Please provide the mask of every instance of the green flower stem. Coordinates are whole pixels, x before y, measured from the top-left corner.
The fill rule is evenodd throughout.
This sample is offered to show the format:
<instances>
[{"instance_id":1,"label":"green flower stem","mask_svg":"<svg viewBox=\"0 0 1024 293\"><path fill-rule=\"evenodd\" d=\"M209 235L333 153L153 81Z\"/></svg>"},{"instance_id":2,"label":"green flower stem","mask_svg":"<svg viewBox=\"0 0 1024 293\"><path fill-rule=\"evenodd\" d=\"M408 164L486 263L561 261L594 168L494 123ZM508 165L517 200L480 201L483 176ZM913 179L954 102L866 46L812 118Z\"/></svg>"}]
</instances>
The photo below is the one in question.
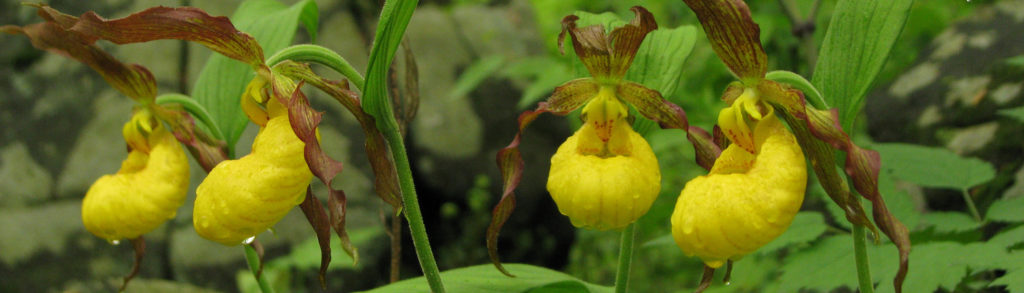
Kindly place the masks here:
<instances>
[{"instance_id":1,"label":"green flower stem","mask_svg":"<svg viewBox=\"0 0 1024 293\"><path fill-rule=\"evenodd\" d=\"M180 105L195 118L204 124L214 138L224 141L225 137L219 128L214 124L210 115L204 107L191 98L182 94L172 93L158 96L155 100L156 103L161 105L174 103Z\"/></svg>"},{"instance_id":2,"label":"green flower stem","mask_svg":"<svg viewBox=\"0 0 1024 293\"><path fill-rule=\"evenodd\" d=\"M615 293L623 293L627 292L632 261L634 244L637 232L635 228L636 224L635 222L628 225L622 233L620 244L620 250L616 277L615 282Z\"/></svg>"},{"instance_id":3,"label":"green flower stem","mask_svg":"<svg viewBox=\"0 0 1024 293\"><path fill-rule=\"evenodd\" d=\"M274 291L266 277L265 273L256 274L259 272L260 264L259 256L258 255L254 248L249 245L242 245L245 250L245 254L248 265L250 269L257 281L262 293L273 293Z\"/></svg>"},{"instance_id":4,"label":"green flower stem","mask_svg":"<svg viewBox=\"0 0 1024 293\"><path fill-rule=\"evenodd\" d=\"M433 255L419 205L410 167L403 140L399 131L385 131L384 134L387 138L395 162L402 194L405 215L409 225L414 247L422 269L433 293L444 293L445 289L440 277L440 273Z\"/></svg>"},{"instance_id":5,"label":"green flower stem","mask_svg":"<svg viewBox=\"0 0 1024 293\"><path fill-rule=\"evenodd\" d=\"M983 220L974 202L969 193L967 189L961 189L961 193L965 201L970 212L976 221L982 222Z\"/></svg>"},{"instance_id":6,"label":"green flower stem","mask_svg":"<svg viewBox=\"0 0 1024 293\"><path fill-rule=\"evenodd\" d=\"M870 271L870 265L866 250L866 242L865 227L854 224L852 229L853 233L854 248L857 272L860 290L861 293L873 293L873 283Z\"/></svg>"},{"instance_id":7,"label":"green flower stem","mask_svg":"<svg viewBox=\"0 0 1024 293\"><path fill-rule=\"evenodd\" d=\"M267 65L272 66L284 60L291 60L299 62L314 62L328 67L343 75L358 89L362 92L365 81L362 75L356 71L352 65L345 59L335 52L327 48L321 46L309 44L301 44L285 48L275 54L266 60Z\"/></svg>"}]
</instances>

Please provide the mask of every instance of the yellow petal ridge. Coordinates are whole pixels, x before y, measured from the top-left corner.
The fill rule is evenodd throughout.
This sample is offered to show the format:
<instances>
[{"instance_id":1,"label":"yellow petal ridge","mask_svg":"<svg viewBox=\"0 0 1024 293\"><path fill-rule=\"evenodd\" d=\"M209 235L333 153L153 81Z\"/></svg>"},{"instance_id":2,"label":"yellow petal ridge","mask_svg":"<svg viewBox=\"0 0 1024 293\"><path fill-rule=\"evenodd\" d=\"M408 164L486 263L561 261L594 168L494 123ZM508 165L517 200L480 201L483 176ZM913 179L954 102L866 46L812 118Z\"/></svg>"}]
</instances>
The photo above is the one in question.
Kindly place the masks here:
<instances>
[{"instance_id":1,"label":"yellow petal ridge","mask_svg":"<svg viewBox=\"0 0 1024 293\"><path fill-rule=\"evenodd\" d=\"M273 98L267 101L267 113L271 116L254 140L251 153L237 160L228 160L218 164L198 187L193 216L193 223L198 234L207 239L229 246L242 244L244 240L267 230L285 216L289 210L304 201L306 188L313 177L304 159L304 143L294 134L285 108Z\"/></svg>"},{"instance_id":2,"label":"yellow petal ridge","mask_svg":"<svg viewBox=\"0 0 1024 293\"><path fill-rule=\"evenodd\" d=\"M587 135L593 135L592 124L587 123L561 145L551 160L551 167L546 187L562 214L568 216L574 226L599 230L620 229L633 222L648 211L660 191L660 172L657 160L649 144L621 118L617 127L623 130L633 151L628 155L599 156L580 153L578 145Z\"/></svg>"},{"instance_id":3,"label":"yellow petal ridge","mask_svg":"<svg viewBox=\"0 0 1024 293\"><path fill-rule=\"evenodd\" d=\"M141 145L136 116L143 116L137 119L151 119L138 111L131 121L126 124L126 141L136 140L128 156L122 163L121 169L115 174L102 176L88 190L82 204L82 221L87 230L99 237L111 241L123 239L133 239L151 231L167 220L173 218L186 197L189 181L189 168L185 152L172 135L161 123L157 122L147 125L151 131L145 139L144 148L134 146Z\"/></svg>"},{"instance_id":4,"label":"yellow petal ridge","mask_svg":"<svg viewBox=\"0 0 1024 293\"><path fill-rule=\"evenodd\" d=\"M752 153L736 143L732 144L723 151L708 175L698 177L688 182L680 194L671 219L673 237L680 248L688 255L700 257L709 267L716 268L724 264L726 260L738 260L779 236L786 230L802 204L807 180L806 167L803 154L792 133L775 116L770 110L756 123L752 138L756 149ZM738 100L733 106L741 104Z\"/></svg>"}]
</instances>

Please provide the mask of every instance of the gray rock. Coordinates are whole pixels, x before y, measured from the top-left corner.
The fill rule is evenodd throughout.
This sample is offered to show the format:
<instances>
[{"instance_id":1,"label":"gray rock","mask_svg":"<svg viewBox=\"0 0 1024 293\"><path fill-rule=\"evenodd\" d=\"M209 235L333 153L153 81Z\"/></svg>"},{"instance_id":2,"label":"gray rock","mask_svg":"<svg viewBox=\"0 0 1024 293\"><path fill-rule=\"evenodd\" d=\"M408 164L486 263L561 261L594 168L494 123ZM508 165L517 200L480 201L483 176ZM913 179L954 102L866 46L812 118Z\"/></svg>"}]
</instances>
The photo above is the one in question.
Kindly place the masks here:
<instances>
[{"instance_id":1,"label":"gray rock","mask_svg":"<svg viewBox=\"0 0 1024 293\"><path fill-rule=\"evenodd\" d=\"M107 90L93 104L96 115L82 130L80 135L71 150L62 172L58 176L56 192L59 197L81 197L93 182L102 175L115 173L118 169L121 161L125 158L127 153L121 128L130 118L133 101L113 90Z\"/></svg>"},{"instance_id":2,"label":"gray rock","mask_svg":"<svg viewBox=\"0 0 1024 293\"><path fill-rule=\"evenodd\" d=\"M17 266L38 253L47 252L58 255L63 253L71 235L84 230L81 221L81 202L72 200L56 202L33 208L17 208L0 210L0 235L4 235L0 240L0 260L9 267Z\"/></svg>"},{"instance_id":3,"label":"gray rock","mask_svg":"<svg viewBox=\"0 0 1024 293\"><path fill-rule=\"evenodd\" d=\"M52 188L53 180L49 173L44 168L34 161L26 146L18 141L0 149L0 204L9 208L25 206L27 204L48 199Z\"/></svg>"}]
</instances>

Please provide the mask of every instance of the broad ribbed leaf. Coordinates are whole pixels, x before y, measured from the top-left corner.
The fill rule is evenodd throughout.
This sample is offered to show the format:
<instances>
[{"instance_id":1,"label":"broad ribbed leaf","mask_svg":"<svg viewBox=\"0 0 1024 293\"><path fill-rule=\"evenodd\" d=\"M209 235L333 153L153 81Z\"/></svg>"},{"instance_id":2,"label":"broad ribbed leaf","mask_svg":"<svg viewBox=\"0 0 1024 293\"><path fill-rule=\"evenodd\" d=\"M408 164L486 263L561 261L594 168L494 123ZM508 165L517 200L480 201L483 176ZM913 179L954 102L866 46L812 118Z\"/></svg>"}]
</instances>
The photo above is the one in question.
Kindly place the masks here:
<instances>
[{"instance_id":1,"label":"broad ribbed leaf","mask_svg":"<svg viewBox=\"0 0 1024 293\"><path fill-rule=\"evenodd\" d=\"M364 96L361 101L362 107L368 114L375 118L378 129L383 133L397 133L399 129L398 122L394 116L387 90L387 73L417 4L419 0L411 0L407 1L386 1L382 9L368 63L366 73L366 83L363 92Z\"/></svg>"},{"instance_id":2,"label":"broad ribbed leaf","mask_svg":"<svg viewBox=\"0 0 1024 293\"><path fill-rule=\"evenodd\" d=\"M913 0L862 1L858 0L843 0L837 2L814 71L812 82L821 92L825 100L833 107L838 108L843 128L850 129L864 105L863 99L885 62L907 19Z\"/></svg>"},{"instance_id":3,"label":"broad ribbed leaf","mask_svg":"<svg viewBox=\"0 0 1024 293\"><path fill-rule=\"evenodd\" d=\"M976 158L963 158L947 149L897 143L874 144L872 147L882 153L883 166L895 176L901 179L926 187L950 188L960 190L965 190L993 179L996 173L991 164Z\"/></svg>"},{"instance_id":4,"label":"broad ribbed leaf","mask_svg":"<svg viewBox=\"0 0 1024 293\"><path fill-rule=\"evenodd\" d=\"M760 28L753 22L748 6L741 0L683 0L696 13L716 54L730 69L736 75L746 84L751 84L764 77L767 70L767 58L760 42Z\"/></svg>"},{"instance_id":5,"label":"broad ribbed leaf","mask_svg":"<svg viewBox=\"0 0 1024 293\"><path fill-rule=\"evenodd\" d=\"M509 264L508 269L521 277L517 278L509 278L496 272L486 265L478 265L450 270L441 273L442 278L449 281L445 283L448 290L452 292L495 293L520 292L577 292L608 293L613 292L613 288L584 282L572 276L556 271L541 267L523 264ZM429 292L429 288L424 276L412 279L405 280L364 292L369 293L384 293Z\"/></svg>"},{"instance_id":6,"label":"broad ribbed leaf","mask_svg":"<svg viewBox=\"0 0 1024 293\"><path fill-rule=\"evenodd\" d=\"M252 66L232 59L224 55L211 55L198 77L192 91L193 97L209 111L214 121L224 134L228 146L232 151L248 120L239 106L239 99L246 85L255 76ZM315 2L311 0L304 0L288 7L274 0L248 0L240 5L231 19L240 30L252 35L266 53L274 53L292 43L299 22L307 25L315 23L315 13L309 13L316 10ZM262 64L264 56L261 52L258 63ZM307 31L316 31L315 27L311 28L307 26Z\"/></svg>"}]
</instances>

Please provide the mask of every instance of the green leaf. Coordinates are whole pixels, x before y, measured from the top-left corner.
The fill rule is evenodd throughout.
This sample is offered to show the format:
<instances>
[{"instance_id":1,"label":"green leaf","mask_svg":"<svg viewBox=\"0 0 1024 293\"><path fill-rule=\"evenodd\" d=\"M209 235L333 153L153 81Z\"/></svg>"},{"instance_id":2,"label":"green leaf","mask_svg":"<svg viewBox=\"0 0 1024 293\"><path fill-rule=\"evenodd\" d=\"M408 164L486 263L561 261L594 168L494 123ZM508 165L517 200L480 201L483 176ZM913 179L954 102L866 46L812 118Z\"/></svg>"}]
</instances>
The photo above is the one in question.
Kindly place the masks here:
<instances>
[{"instance_id":1,"label":"green leaf","mask_svg":"<svg viewBox=\"0 0 1024 293\"><path fill-rule=\"evenodd\" d=\"M676 86L680 83L685 61L692 51L696 40L696 30L694 26L685 25L670 29L661 29L655 30L648 34L641 45L625 78L627 80L637 82L649 88L659 91L663 97L673 96Z\"/></svg>"},{"instance_id":2,"label":"green leaf","mask_svg":"<svg viewBox=\"0 0 1024 293\"><path fill-rule=\"evenodd\" d=\"M267 265L276 267L287 268L293 268L304 271L317 271L321 264L321 251L316 237L311 237L293 247L290 253L282 257L271 260ZM369 245L371 241L383 235L382 230L378 227L366 227L368 228L352 229L348 230L351 243L355 246L364 246ZM328 271L349 268L355 268L351 257L343 249L332 249L331 254L331 262L328 267ZM342 247L340 238L336 237L331 237L331 247Z\"/></svg>"},{"instance_id":3,"label":"green leaf","mask_svg":"<svg viewBox=\"0 0 1024 293\"><path fill-rule=\"evenodd\" d=\"M446 289L451 292L499 293L516 292L612 292L612 288L583 282L572 276L545 268L523 264L505 264L504 267L518 277L509 277L502 274L490 264L485 264L451 270L440 273L445 282ZM400 292L425 292L430 289L423 276L394 283L364 292L371 293ZM581 287L588 291L578 291Z\"/></svg>"},{"instance_id":4,"label":"green leaf","mask_svg":"<svg viewBox=\"0 0 1024 293\"><path fill-rule=\"evenodd\" d=\"M498 55L493 55L477 60L472 64L461 74L449 93L449 98L453 99L466 97L470 92L477 88L480 84L497 71L505 64L503 56Z\"/></svg>"},{"instance_id":5,"label":"green leaf","mask_svg":"<svg viewBox=\"0 0 1024 293\"><path fill-rule=\"evenodd\" d=\"M361 101L361 105L367 113L376 118L377 127L390 141L398 132L398 125L394 116L387 90L387 73L417 4L419 0L409 1L386 1L382 9L368 63L366 73L366 83L364 89L364 97Z\"/></svg>"},{"instance_id":6,"label":"green leaf","mask_svg":"<svg viewBox=\"0 0 1024 293\"><path fill-rule=\"evenodd\" d=\"M1020 122L1024 122L1024 106L1020 106L1022 107L1018 107L1009 109L1004 109L999 111L999 114L1007 117L1015 119Z\"/></svg>"},{"instance_id":7,"label":"green leaf","mask_svg":"<svg viewBox=\"0 0 1024 293\"><path fill-rule=\"evenodd\" d=\"M578 12L572 13L580 18L576 22L579 28L594 25L602 25L606 33L610 32L613 28L622 26L628 23L614 13L610 12L605 12L600 14L588 13L590 12L576 11Z\"/></svg>"},{"instance_id":8,"label":"green leaf","mask_svg":"<svg viewBox=\"0 0 1024 293\"><path fill-rule=\"evenodd\" d=\"M810 242L816 239L824 233L826 229L824 218L820 212L799 212L795 217L789 228L784 233L774 240L765 245L758 250L758 254L768 254L776 251L785 248Z\"/></svg>"},{"instance_id":9,"label":"green leaf","mask_svg":"<svg viewBox=\"0 0 1024 293\"><path fill-rule=\"evenodd\" d=\"M1000 245L1006 248L1009 248L1021 243L1024 243L1024 224L1015 228L1009 229L1011 228L1004 229L998 234L997 234L987 241L992 244Z\"/></svg>"},{"instance_id":10,"label":"green leaf","mask_svg":"<svg viewBox=\"0 0 1024 293\"><path fill-rule=\"evenodd\" d=\"M826 238L809 248L796 251L785 259L779 279L780 286L777 292L797 292L803 289L811 291L829 292L836 288L844 286L854 289L857 283L853 252L851 248L852 238L848 235L841 235Z\"/></svg>"},{"instance_id":11,"label":"green leaf","mask_svg":"<svg viewBox=\"0 0 1024 293\"><path fill-rule=\"evenodd\" d=\"M241 133L246 127L248 120L239 105L239 100L247 83L254 77L253 69L246 64L215 53L209 58L197 79L192 91L192 97L209 111L214 122L224 135L229 148L232 152ZM253 36L263 48L264 54L272 54L291 44L299 23L305 24L307 31L316 31L317 11L315 2L311 0L304 0L288 7L275 0L249 0L242 3L231 18L232 22L240 30ZM310 35L315 37L315 32Z\"/></svg>"},{"instance_id":12,"label":"green leaf","mask_svg":"<svg viewBox=\"0 0 1024 293\"><path fill-rule=\"evenodd\" d=\"M991 285L1002 285L1006 286L1006 290L1011 293L1024 293L1024 269L1018 269L1007 272L1006 274L992 282Z\"/></svg>"},{"instance_id":13,"label":"green leaf","mask_svg":"<svg viewBox=\"0 0 1024 293\"><path fill-rule=\"evenodd\" d=\"M1021 196L1013 198L1003 198L992 203L985 215L986 219L990 221L1013 222L1024 222L1024 202L1024 196Z\"/></svg>"},{"instance_id":14,"label":"green leaf","mask_svg":"<svg viewBox=\"0 0 1024 293\"><path fill-rule=\"evenodd\" d=\"M812 82L822 93L829 105L839 108L842 129L851 129L854 121L863 107L865 94L870 88L876 76L881 69L904 26L913 0L867 1L845 0L837 2L814 71Z\"/></svg>"},{"instance_id":15,"label":"green leaf","mask_svg":"<svg viewBox=\"0 0 1024 293\"><path fill-rule=\"evenodd\" d=\"M937 233L954 233L968 231L979 228L982 224L964 213L956 212L931 212L921 215L922 227L934 227L934 231Z\"/></svg>"},{"instance_id":16,"label":"green leaf","mask_svg":"<svg viewBox=\"0 0 1024 293\"><path fill-rule=\"evenodd\" d=\"M883 169L898 178L926 187L949 188L960 190L964 190L990 180L995 176L995 169L988 163L976 158L963 158L946 149L899 143L874 144L873 146L881 155Z\"/></svg>"}]
</instances>

